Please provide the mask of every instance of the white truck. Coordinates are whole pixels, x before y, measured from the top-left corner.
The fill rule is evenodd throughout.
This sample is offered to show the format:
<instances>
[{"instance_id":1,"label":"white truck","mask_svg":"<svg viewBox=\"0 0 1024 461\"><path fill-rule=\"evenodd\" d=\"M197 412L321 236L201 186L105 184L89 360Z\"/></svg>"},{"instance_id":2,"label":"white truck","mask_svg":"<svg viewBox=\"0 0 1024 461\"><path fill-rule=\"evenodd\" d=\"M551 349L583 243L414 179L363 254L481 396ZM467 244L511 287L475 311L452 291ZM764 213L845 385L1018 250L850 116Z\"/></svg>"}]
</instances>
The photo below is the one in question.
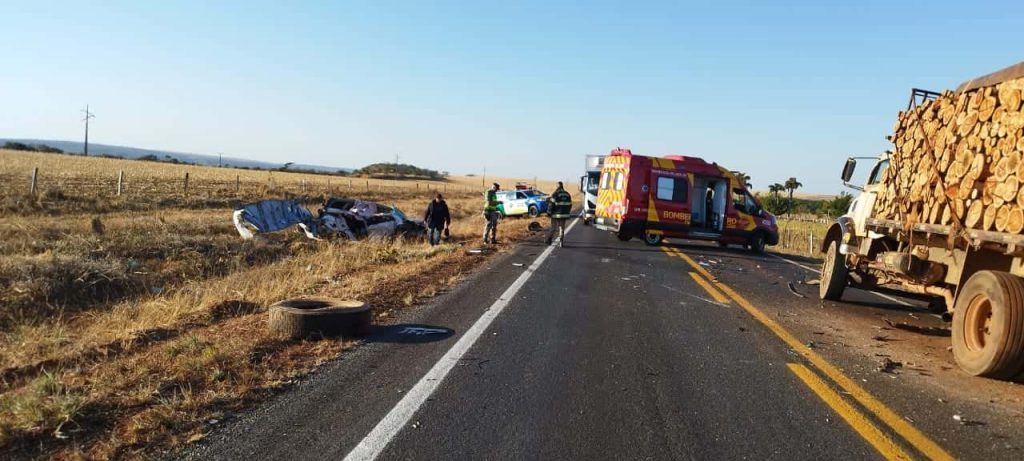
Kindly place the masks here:
<instances>
[{"instance_id":1,"label":"white truck","mask_svg":"<svg viewBox=\"0 0 1024 461\"><path fill-rule=\"evenodd\" d=\"M876 291L897 290L937 301L933 306L943 306L943 317L951 322L952 353L958 366L968 374L1009 380L1024 372L1024 234L925 222L912 218L896 218L883 212L879 198L894 191L900 198L912 196L908 188L885 183L891 160L897 175L899 166L889 151L877 158L869 157L874 164L863 187L849 184L856 166L856 158L847 159L841 175L844 184L860 191L846 215L839 217L828 231L821 247L824 257L821 269L820 298L828 300L839 300L847 286ZM961 85L955 95L971 91L983 84L995 84L1004 79L1024 77L1024 65L1016 73L976 79ZM938 96L938 93L915 90L915 94Z\"/></svg>"},{"instance_id":2,"label":"white truck","mask_svg":"<svg viewBox=\"0 0 1024 461\"><path fill-rule=\"evenodd\" d=\"M585 158L585 175L581 176L580 181L580 191L583 195L582 208L583 224L587 225L591 224L594 220L596 209L600 173L604 163L605 156L599 155L587 155Z\"/></svg>"}]
</instances>

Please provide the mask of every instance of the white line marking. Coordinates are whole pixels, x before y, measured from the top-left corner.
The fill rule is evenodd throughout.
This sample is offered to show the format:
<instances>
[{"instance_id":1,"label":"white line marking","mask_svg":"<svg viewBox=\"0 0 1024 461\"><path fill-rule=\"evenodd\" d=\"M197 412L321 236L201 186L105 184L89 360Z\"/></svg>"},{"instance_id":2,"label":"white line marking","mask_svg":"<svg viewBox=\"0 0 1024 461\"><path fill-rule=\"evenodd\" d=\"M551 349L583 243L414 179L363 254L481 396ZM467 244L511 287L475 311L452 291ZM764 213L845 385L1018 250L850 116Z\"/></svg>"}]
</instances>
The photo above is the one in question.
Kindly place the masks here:
<instances>
[{"instance_id":1,"label":"white line marking","mask_svg":"<svg viewBox=\"0 0 1024 461\"><path fill-rule=\"evenodd\" d=\"M444 355L406 394L396 405L375 427L344 459L348 461L376 459L393 439L407 424L422 405L438 387L463 356L475 343L557 246L548 246L537 258L506 290ZM570 232L577 222L578 218L566 228L566 235Z\"/></svg>"},{"instance_id":2,"label":"white line marking","mask_svg":"<svg viewBox=\"0 0 1024 461\"><path fill-rule=\"evenodd\" d=\"M868 290L862 290L882 298L904 306L913 306L913 304L888 295ZM822 273L820 271L780 256L769 253L769 256L773 257L815 273L820 274Z\"/></svg>"},{"instance_id":3,"label":"white line marking","mask_svg":"<svg viewBox=\"0 0 1024 461\"><path fill-rule=\"evenodd\" d=\"M818 270L788 259L771 253L767 253L768 255L781 260L788 263L819 274L822 273Z\"/></svg>"}]
</instances>

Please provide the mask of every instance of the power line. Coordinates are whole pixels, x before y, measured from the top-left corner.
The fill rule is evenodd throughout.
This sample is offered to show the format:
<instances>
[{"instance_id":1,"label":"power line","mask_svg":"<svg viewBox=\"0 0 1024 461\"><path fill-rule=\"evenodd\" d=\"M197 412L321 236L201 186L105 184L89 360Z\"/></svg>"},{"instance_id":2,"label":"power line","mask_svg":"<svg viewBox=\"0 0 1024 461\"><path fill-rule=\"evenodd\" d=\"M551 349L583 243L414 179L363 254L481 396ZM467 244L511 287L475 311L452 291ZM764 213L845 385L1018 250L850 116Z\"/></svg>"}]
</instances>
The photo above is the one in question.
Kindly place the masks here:
<instances>
[{"instance_id":1,"label":"power line","mask_svg":"<svg viewBox=\"0 0 1024 461\"><path fill-rule=\"evenodd\" d=\"M83 152L85 156L88 156L88 140L89 120L95 118L95 115L89 111L89 107L88 104L82 112L86 115L83 119L85 123L85 130L84 147Z\"/></svg>"}]
</instances>

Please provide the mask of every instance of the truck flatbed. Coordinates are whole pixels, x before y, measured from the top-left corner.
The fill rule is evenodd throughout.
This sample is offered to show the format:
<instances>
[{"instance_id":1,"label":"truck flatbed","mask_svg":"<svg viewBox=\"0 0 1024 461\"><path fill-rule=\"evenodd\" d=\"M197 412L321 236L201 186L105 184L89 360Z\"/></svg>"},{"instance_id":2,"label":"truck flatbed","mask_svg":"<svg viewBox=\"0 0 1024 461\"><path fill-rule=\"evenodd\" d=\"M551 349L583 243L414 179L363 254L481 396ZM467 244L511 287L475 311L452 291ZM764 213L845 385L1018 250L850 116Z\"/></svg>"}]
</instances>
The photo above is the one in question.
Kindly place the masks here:
<instances>
[{"instance_id":1,"label":"truck flatbed","mask_svg":"<svg viewBox=\"0 0 1024 461\"><path fill-rule=\"evenodd\" d=\"M1024 235L993 231L984 231L976 229L967 229L962 232L972 245L978 246L984 243L994 243L1008 246L1007 253L1012 252L1020 248L1024 248ZM937 235L950 235L953 231L953 227L948 225L917 223L910 228L914 232ZM868 218L865 222L867 226L876 229L886 229L889 233L905 229L901 221L873 218Z\"/></svg>"}]
</instances>

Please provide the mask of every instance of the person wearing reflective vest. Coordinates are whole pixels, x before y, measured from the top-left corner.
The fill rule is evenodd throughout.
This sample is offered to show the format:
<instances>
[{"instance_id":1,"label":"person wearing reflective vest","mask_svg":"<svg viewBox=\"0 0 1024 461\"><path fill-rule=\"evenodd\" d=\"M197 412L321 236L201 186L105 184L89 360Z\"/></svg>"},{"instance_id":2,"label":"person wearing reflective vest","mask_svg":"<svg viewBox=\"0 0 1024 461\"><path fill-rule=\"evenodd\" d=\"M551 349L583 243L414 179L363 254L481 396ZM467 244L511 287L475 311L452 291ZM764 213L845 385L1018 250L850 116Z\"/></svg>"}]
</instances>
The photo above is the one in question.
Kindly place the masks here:
<instances>
[{"instance_id":1,"label":"person wearing reflective vest","mask_svg":"<svg viewBox=\"0 0 1024 461\"><path fill-rule=\"evenodd\" d=\"M498 200L497 193L500 187L498 183L493 183L492 188L485 192L485 199L484 216L486 221L484 235L484 244L490 243L496 245L496 230L498 221L500 217L499 208L502 203Z\"/></svg>"},{"instance_id":2,"label":"person wearing reflective vest","mask_svg":"<svg viewBox=\"0 0 1024 461\"><path fill-rule=\"evenodd\" d=\"M559 233L559 246L564 246L564 235L566 223L570 216L572 205L572 197L564 188L563 183L560 181L557 188L548 199L548 211L551 221L547 238L547 244L551 244L554 238L557 229Z\"/></svg>"}]
</instances>

